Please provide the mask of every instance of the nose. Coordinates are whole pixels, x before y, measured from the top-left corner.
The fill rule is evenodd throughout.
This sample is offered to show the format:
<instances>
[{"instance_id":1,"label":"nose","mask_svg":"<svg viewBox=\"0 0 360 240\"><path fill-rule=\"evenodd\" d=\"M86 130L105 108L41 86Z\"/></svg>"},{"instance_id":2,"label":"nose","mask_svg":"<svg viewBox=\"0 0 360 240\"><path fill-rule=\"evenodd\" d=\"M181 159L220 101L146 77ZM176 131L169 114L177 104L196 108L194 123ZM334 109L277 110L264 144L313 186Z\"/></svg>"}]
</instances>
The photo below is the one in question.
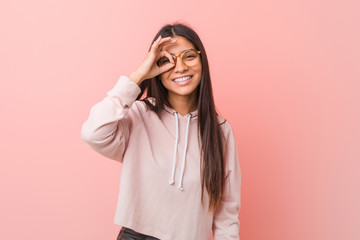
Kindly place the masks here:
<instances>
[{"instance_id":1,"label":"nose","mask_svg":"<svg viewBox=\"0 0 360 240\"><path fill-rule=\"evenodd\" d=\"M188 67L184 64L179 56L178 55L175 59L175 69L174 67L175 72L182 72L188 69Z\"/></svg>"}]
</instances>

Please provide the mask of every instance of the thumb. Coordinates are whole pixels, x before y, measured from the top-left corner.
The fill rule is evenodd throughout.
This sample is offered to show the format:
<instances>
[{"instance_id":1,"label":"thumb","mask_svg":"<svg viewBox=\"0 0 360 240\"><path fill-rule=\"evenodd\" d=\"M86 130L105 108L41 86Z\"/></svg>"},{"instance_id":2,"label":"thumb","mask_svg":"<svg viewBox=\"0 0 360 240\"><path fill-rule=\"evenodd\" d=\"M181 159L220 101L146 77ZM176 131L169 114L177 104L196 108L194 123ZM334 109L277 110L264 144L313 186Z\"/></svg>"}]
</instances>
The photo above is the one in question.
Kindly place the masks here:
<instances>
[{"instance_id":1,"label":"thumb","mask_svg":"<svg viewBox=\"0 0 360 240\"><path fill-rule=\"evenodd\" d=\"M159 68L160 73L162 73L170 70L171 69L175 66L175 63L172 63L170 62L168 63L163 66Z\"/></svg>"}]
</instances>

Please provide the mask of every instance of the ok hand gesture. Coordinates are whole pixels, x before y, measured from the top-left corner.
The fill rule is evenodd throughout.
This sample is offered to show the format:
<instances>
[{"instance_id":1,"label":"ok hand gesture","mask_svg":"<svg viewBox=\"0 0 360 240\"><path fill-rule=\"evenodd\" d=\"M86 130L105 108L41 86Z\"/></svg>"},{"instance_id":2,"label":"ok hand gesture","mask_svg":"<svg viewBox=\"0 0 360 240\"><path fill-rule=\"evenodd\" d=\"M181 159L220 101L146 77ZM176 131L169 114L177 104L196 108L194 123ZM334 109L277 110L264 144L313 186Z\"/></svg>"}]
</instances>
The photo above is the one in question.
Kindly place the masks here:
<instances>
[{"instance_id":1,"label":"ok hand gesture","mask_svg":"<svg viewBox=\"0 0 360 240\"><path fill-rule=\"evenodd\" d=\"M162 47L168 44L176 43L176 39L171 39L171 37L162 38L160 35L157 40L153 43L150 50L147 54L143 61L133 73L128 77L133 81L139 85L143 80L152 78L165 72L169 70L175 66L174 60L172 56L166 51L162 50ZM169 58L169 63L164 65L160 67L157 65L157 61L163 57Z\"/></svg>"}]
</instances>

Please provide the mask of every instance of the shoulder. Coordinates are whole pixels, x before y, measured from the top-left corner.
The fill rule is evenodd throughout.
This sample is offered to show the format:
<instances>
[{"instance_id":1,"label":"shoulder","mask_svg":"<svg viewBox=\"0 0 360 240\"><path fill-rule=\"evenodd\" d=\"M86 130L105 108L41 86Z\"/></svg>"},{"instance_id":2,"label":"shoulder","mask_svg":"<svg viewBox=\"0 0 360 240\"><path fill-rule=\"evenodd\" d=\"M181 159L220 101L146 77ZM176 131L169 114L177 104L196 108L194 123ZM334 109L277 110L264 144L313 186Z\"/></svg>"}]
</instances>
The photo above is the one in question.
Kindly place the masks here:
<instances>
[{"instance_id":1,"label":"shoulder","mask_svg":"<svg viewBox=\"0 0 360 240\"><path fill-rule=\"evenodd\" d=\"M136 102L135 100L131 108L135 108L141 113L146 114L149 110L149 109L144 101L140 100L136 100Z\"/></svg>"},{"instance_id":2,"label":"shoulder","mask_svg":"<svg viewBox=\"0 0 360 240\"><path fill-rule=\"evenodd\" d=\"M151 114L152 116L153 111L151 111L144 101L139 100L135 100L129 108L128 111L130 118L135 122L140 123L144 121L148 121L150 116Z\"/></svg>"},{"instance_id":3,"label":"shoulder","mask_svg":"<svg viewBox=\"0 0 360 240\"><path fill-rule=\"evenodd\" d=\"M224 118L223 117L218 115L218 119L219 125L220 125L223 132L225 138L227 138L229 134L232 134L233 130L232 131L232 127L228 120Z\"/></svg>"},{"instance_id":4,"label":"shoulder","mask_svg":"<svg viewBox=\"0 0 360 240\"><path fill-rule=\"evenodd\" d=\"M155 99L152 97L148 97L143 99L134 101L134 102L130 109L130 114L134 114L143 121L147 121L158 120L160 119L160 112L162 111L158 111L155 106Z\"/></svg>"},{"instance_id":5,"label":"shoulder","mask_svg":"<svg viewBox=\"0 0 360 240\"><path fill-rule=\"evenodd\" d=\"M133 102L134 107L138 109L143 113L145 113L152 112L149 106L147 105L151 105L154 106L155 104L155 99L152 97L148 97L146 98L141 100L137 100Z\"/></svg>"}]
</instances>

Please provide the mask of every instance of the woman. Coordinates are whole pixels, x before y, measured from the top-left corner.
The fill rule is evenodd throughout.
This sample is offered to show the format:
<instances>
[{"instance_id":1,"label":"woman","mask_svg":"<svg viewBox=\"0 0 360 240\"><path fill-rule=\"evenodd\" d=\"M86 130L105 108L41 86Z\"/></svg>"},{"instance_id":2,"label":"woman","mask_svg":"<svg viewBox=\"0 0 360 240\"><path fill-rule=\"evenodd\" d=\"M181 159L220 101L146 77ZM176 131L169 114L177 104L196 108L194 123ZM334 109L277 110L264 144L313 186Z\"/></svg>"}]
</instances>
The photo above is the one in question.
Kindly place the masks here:
<instances>
[{"instance_id":1,"label":"woman","mask_svg":"<svg viewBox=\"0 0 360 240\"><path fill-rule=\"evenodd\" d=\"M212 92L208 62L204 47L197 34L188 26L181 24L165 25L157 34L143 62L128 76L121 76L115 85L103 100L92 107L88 120L83 124L81 136L94 150L107 157L122 162L118 200L114 223L122 226L117 239L206 240L210 239L213 230L213 240L238 239L239 224L238 215L240 208L240 188L241 176L235 141L231 126L216 113Z\"/></svg>"}]
</instances>

